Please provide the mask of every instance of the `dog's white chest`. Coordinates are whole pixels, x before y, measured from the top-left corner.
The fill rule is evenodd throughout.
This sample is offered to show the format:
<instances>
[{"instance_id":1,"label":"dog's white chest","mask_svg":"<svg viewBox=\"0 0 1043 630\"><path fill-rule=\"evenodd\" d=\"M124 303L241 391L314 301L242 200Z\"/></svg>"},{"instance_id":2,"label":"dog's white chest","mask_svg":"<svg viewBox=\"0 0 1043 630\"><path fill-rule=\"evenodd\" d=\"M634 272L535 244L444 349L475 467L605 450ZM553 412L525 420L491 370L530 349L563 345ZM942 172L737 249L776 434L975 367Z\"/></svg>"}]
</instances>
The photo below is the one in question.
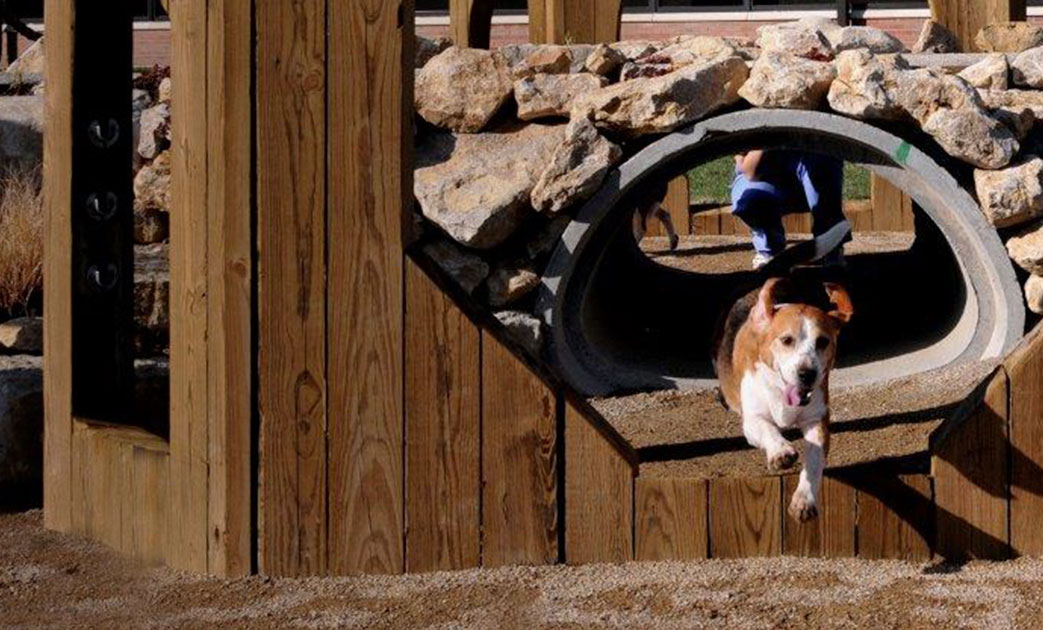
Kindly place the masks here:
<instances>
[{"instance_id":1,"label":"dog's white chest","mask_svg":"<svg viewBox=\"0 0 1043 630\"><path fill-rule=\"evenodd\" d=\"M792 406L787 404L782 384L776 382L777 378L767 366L758 363L755 370L746 372L741 382L740 392L743 414L752 414L769 419L780 428L789 428L808 423L818 422L825 416L827 411L824 394L821 388L815 390L812 394L810 402L804 406Z\"/></svg>"}]
</instances>

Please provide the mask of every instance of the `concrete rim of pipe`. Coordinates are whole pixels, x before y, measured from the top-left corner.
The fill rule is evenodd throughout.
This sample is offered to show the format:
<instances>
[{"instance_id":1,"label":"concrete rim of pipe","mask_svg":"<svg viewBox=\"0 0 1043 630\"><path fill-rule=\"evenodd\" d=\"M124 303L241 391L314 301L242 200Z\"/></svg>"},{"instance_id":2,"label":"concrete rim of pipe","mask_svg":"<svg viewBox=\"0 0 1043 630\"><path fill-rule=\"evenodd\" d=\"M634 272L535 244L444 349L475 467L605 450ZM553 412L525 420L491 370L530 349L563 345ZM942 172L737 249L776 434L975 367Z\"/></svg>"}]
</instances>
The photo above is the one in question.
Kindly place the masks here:
<instances>
[{"instance_id":1,"label":"concrete rim of pipe","mask_svg":"<svg viewBox=\"0 0 1043 630\"><path fill-rule=\"evenodd\" d=\"M995 229L986 221L975 200L934 157L890 132L858 120L820 112L789 110L745 110L716 116L656 140L609 174L599 191L582 207L561 238L543 276L536 310L550 328L549 355L564 378L580 391L589 395L605 395L615 391L663 388L702 389L716 385L713 379L679 377L649 369L622 368L586 341L580 311L596 267L577 273L585 257L597 257L625 220L629 223L632 209L622 204L628 191L673 165L697 163L699 154L736 152L756 147L758 139L773 138L789 147L815 150L862 165L909 194L942 233L959 266L966 291L960 319L943 339L917 351L836 370L834 383L854 385L910 375L964 361L993 359L1005 355L1023 336L1026 315L1022 294L1013 266Z\"/></svg>"}]
</instances>

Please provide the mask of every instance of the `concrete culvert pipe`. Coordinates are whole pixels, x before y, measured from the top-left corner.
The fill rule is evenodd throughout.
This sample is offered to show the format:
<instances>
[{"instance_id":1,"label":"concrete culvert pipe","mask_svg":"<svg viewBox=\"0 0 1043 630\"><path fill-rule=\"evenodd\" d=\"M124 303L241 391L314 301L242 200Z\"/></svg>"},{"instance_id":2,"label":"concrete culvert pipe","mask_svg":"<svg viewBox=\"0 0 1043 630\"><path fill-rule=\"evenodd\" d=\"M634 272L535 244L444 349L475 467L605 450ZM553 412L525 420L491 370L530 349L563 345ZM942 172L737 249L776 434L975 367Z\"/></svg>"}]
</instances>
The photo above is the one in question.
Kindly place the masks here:
<instances>
[{"instance_id":1,"label":"concrete culvert pipe","mask_svg":"<svg viewBox=\"0 0 1043 630\"><path fill-rule=\"evenodd\" d=\"M655 141L609 175L599 192L584 205L562 237L545 273L537 307L552 331L550 353L559 371L574 387L591 396L630 390L674 388L693 389L715 386L709 359L709 347L717 319L742 287L751 288L761 280L754 272L716 274L680 271L657 264L640 251L631 234L632 212L643 185L673 177L714 157L762 147L791 148L827 154L870 169L910 195L918 207L915 241L908 250L850 260L849 287L856 301L858 320L846 333L833 383L855 385L906 376L964 361L992 359L1007 353L1024 334L1025 308L1015 272L996 230L987 223L972 196L931 156L897 136L866 123L826 113L783 110L751 110L721 115Z\"/></svg>"}]
</instances>

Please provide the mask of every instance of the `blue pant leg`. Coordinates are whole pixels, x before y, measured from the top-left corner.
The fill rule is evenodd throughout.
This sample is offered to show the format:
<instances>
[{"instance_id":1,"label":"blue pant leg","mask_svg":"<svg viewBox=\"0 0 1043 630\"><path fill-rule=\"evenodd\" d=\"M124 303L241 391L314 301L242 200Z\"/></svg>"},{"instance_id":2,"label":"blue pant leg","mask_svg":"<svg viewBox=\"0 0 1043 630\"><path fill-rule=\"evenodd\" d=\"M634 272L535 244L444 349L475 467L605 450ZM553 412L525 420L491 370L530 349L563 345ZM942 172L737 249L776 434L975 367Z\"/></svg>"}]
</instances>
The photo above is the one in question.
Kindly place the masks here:
<instances>
[{"instance_id":1,"label":"blue pant leg","mask_svg":"<svg viewBox=\"0 0 1043 630\"><path fill-rule=\"evenodd\" d=\"M797 166L797 175L803 188L809 210L812 214L813 228L813 235L821 235L845 218L843 212L843 161L830 157L806 153L801 156Z\"/></svg>"},{"instance_id":2,"label":"blue pant leg","mask_svg":"<svg viewBox=\"0 0 1043 630\"><path fill-rule=\"evenodd\" d=\"M737 173L733 182L731 191L732 203L732 213L739 218L750 228L754 247L757 252L774 256L785 248L785 232L782 221L784 200L774 185L764 181L751 181L741 173Z\"/></svg>"}]
</instances>

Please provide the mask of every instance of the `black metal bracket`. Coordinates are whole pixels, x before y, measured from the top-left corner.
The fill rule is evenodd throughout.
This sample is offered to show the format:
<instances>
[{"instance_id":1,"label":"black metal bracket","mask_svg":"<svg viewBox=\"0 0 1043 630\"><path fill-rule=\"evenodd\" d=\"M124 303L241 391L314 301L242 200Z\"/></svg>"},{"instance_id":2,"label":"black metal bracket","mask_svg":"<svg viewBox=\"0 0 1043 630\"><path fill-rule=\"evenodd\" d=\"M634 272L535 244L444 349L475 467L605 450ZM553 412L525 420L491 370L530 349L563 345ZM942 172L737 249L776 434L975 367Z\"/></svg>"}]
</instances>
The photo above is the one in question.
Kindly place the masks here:
<instances>
[{"instance_id":1,"label":"black metal bracket","mask_svg":"<svg viewBox=\"0 0 1043 630\"><path fill-rule=\"evenodd\" d=\"M81 418L123 423L129 419L133 390L133 208L131 120L133 2L129 0L109 0L102 9L95 0L77 0L74 47L72 117L72 288L73 412Z\"/></svg>"}]
</instances>

